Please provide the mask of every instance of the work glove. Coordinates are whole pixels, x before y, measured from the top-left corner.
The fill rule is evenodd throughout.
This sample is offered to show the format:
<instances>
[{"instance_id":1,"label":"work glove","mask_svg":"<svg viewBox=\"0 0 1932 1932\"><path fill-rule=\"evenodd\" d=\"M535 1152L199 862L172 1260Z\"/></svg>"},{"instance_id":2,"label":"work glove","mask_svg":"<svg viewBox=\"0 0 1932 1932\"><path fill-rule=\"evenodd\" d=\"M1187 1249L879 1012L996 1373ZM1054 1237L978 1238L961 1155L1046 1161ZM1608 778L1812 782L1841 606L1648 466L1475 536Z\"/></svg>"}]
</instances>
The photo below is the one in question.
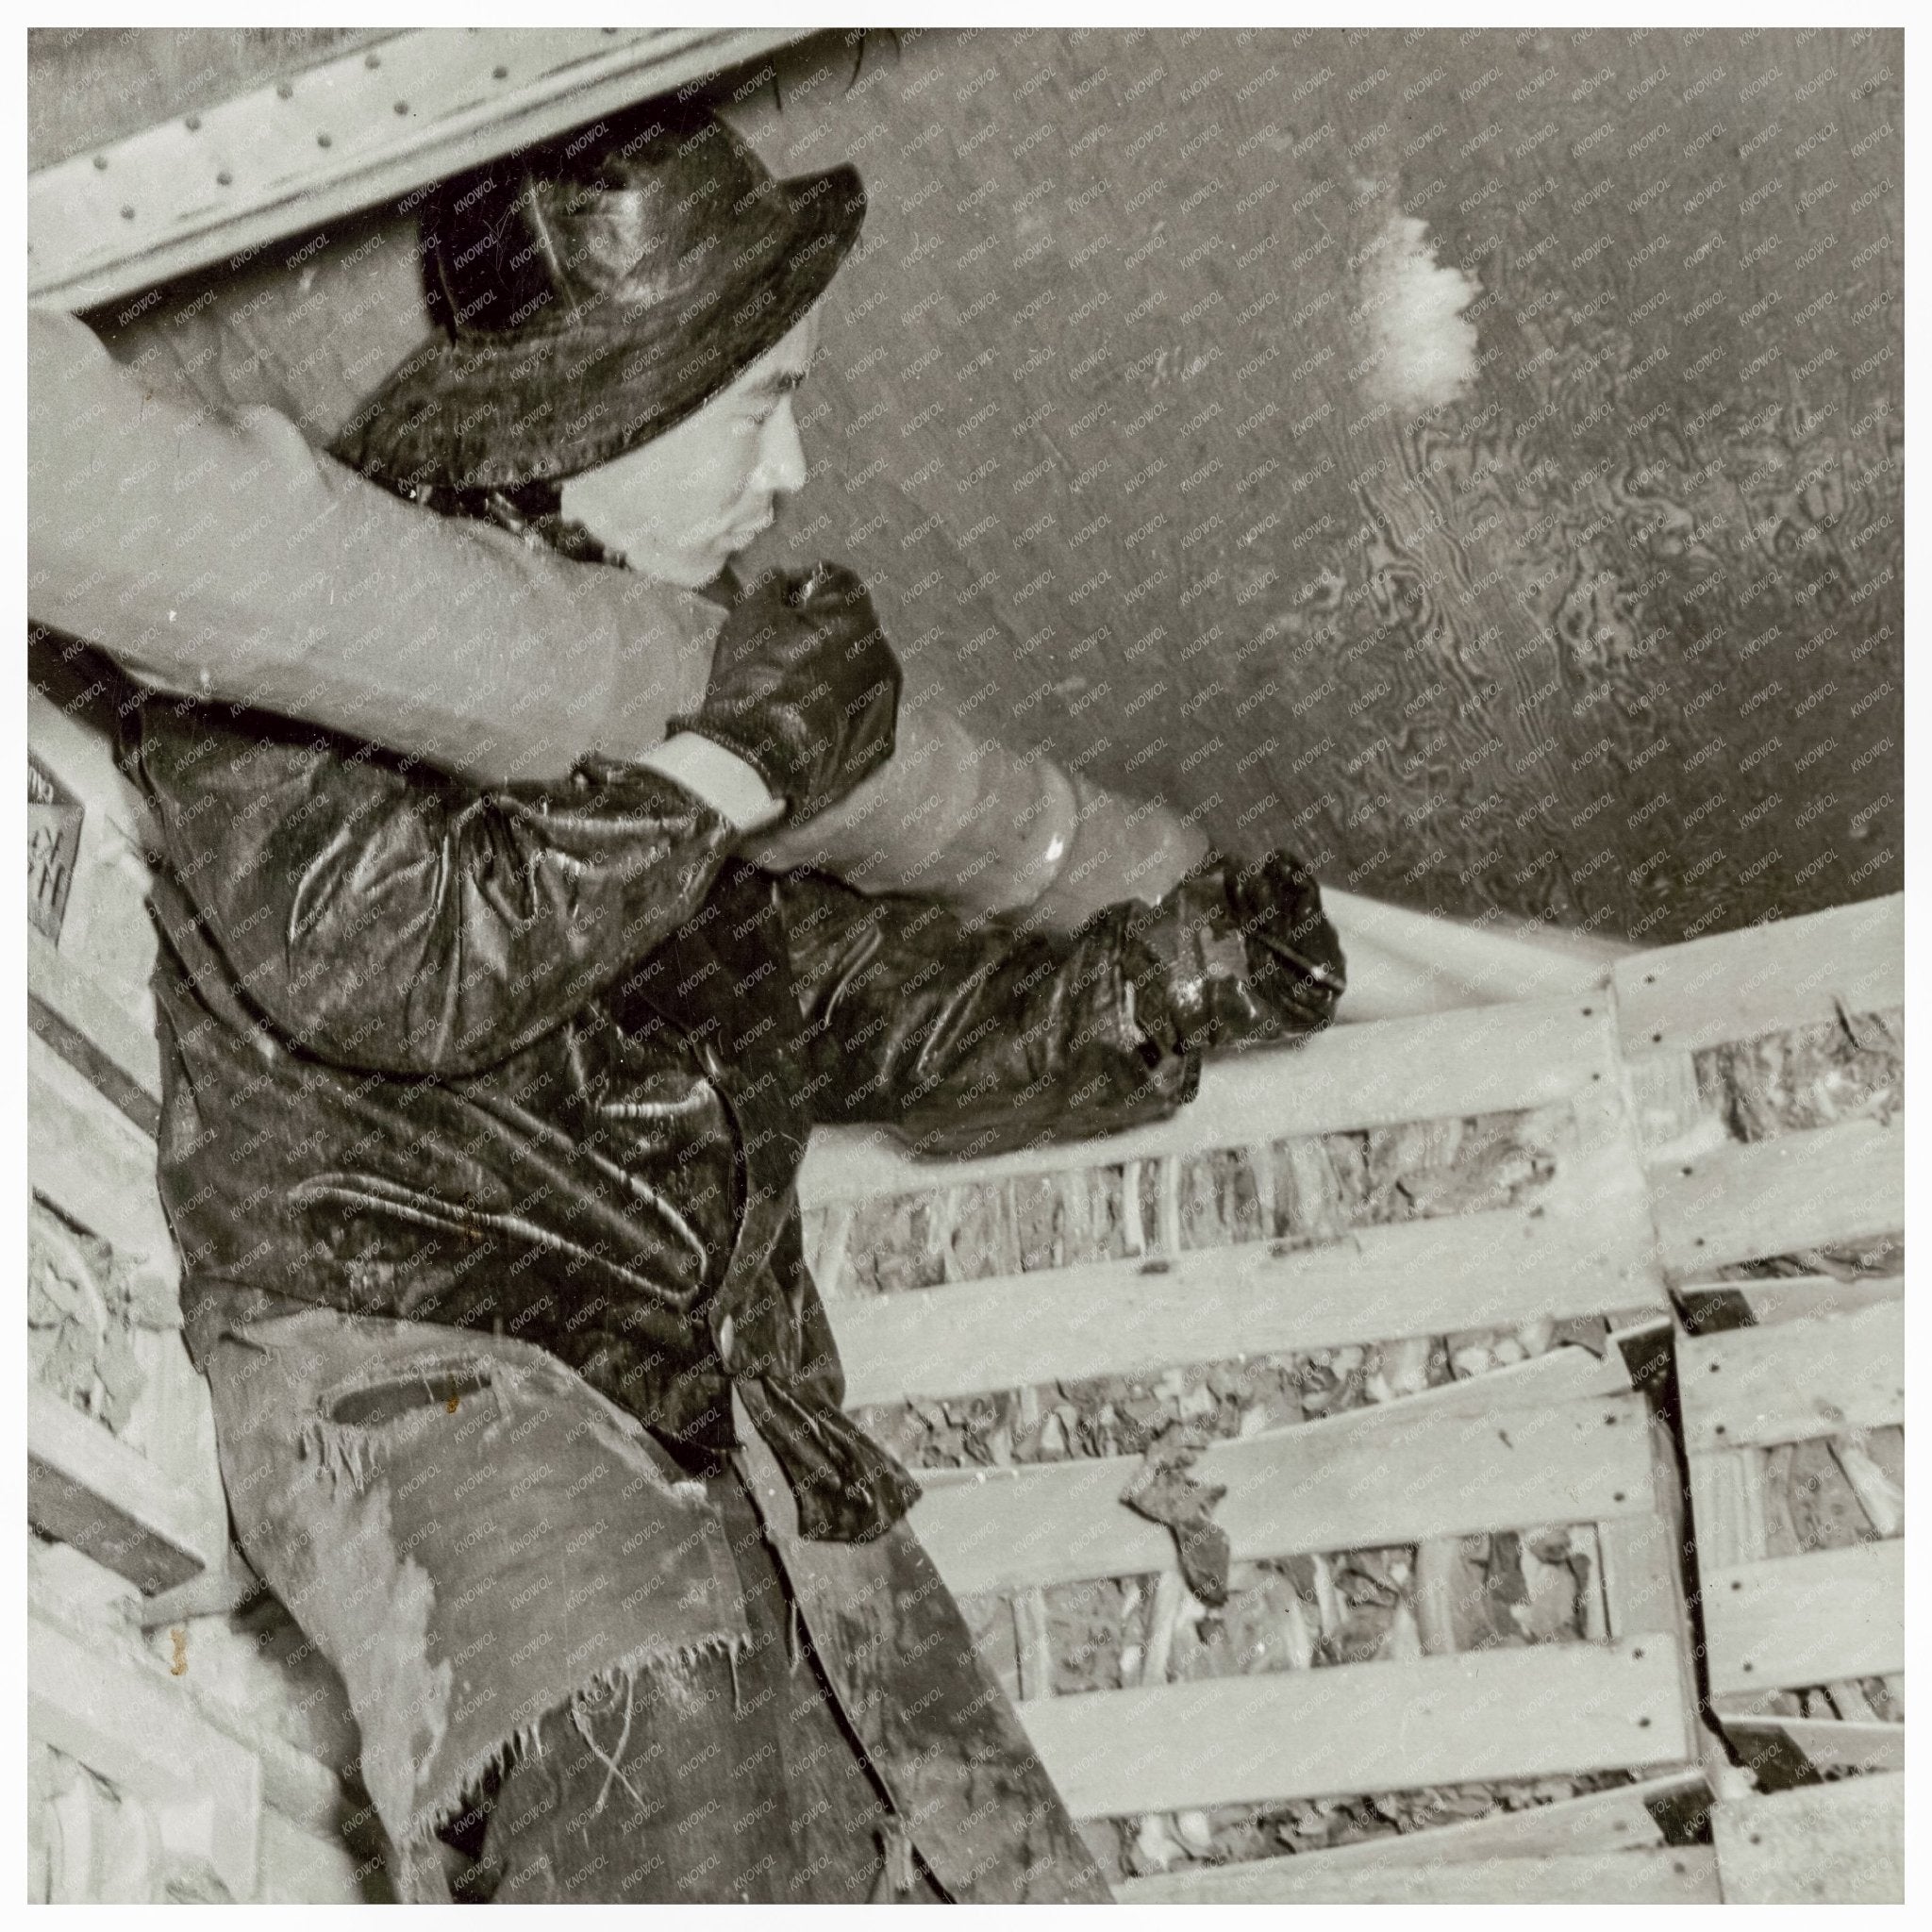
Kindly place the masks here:
<instances>
[{"instance_id":1,"label":"work glove","mask_svg":"<svg viewBox=\"0 0 1932 1932\"><path fill-rule=\"evenodd\" d=\"M706 736L751 765L773 794L786 802L788 824L810 819L843 798L892 754L901 674L861 579L842 565L823 562L807 573L774 573L730 610L717 640L708 691L697 712L669 719L670 728Z\"/></svg>"},{"instance_id":2,"label":"work glove","mask_svg":"<svg viewBox=\"0 0 1932 1932\"><path fill-rule=\"evenodd\" d=\"M1345 985L1345 962L1337 934L1322 908L1319 885L1291 855L1278 849L1252 867L1214 854L1192 869L1158 903L1127 921L1136 1024L1162 1051L1186 1054L1258 1041L1274 1041L1317 1030L1330 1022Z\"/></svg>"}]
</instances>

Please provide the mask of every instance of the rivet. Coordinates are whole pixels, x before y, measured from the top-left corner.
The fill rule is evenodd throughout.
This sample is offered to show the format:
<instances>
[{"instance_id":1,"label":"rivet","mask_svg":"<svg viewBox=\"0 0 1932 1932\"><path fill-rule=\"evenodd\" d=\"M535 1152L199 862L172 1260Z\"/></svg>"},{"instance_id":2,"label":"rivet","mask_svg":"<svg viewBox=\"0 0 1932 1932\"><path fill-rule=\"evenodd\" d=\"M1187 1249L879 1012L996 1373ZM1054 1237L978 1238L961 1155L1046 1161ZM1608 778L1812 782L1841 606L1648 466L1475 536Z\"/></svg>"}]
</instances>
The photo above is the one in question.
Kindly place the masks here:
<instances>
[{"instance_id":1,"label":"rivet","mask_svg":"<svg viewBox=\"0 0 1932 1932\"><path fill-rule=\"evenodd\" d=\"M1613 1502L1620 1504L1624 1503L1626 1499L1626 1493L1623 1491L1618 1491L1613 1493Z\"/></svg>"},{"instance_id":2,"label":"rivet","mask_svg":"<svg viewBox=\"0 0 1932 1932\"><path fill-rule=\"evenodd\" d=\"M188 131L192 132L199 131L202 125L201 117L197 114L189 114L185 120L185 125Z\"/></svg>"},{"instance_id":3,"label":"rivet","mask_svg":"<svg viewBox=\"0 0 1932 1932\"><path fill-rule=\"evenodd\" d=\"M218 185L225 186L232 185L233 177L231 172L225 169L219 171L216 177Z\"/></svg>"},{"instance_id":4,"label":"rivet","mask_svg":"<svg viewBox=\"0 0 1932 1932\"><path fill-rule=\"evenodd\" d=\"M407 102L400 100L394 103L393 111L398 115L406 115L408 111L408 107Z\"/></svg>"},{"instance_id":5,"label":"rivet","mask_svg":"<svg viewBox=\"0 0 1932 1932\"><path fill-rule=\"evenodd\" d=\"M1652 1036L1652 1040L1653 1043L1661 1043L1663 1039L1662 1031L1655 1031Z\"/></svg>"},{"instance_id":6,"label":"rivet","mask_svg":"<svg viewBox=\"0 0 1932 1932\"><path fill-rule=\"evenodd\" d=\"M319 146L326 148L332 144L332 138L327 132L322 132L317 134L317 142Z\"/></svg>"},{"instance_id":7,"label":"rivet","mask_svg":"<svg viewBox=\"0 0 1932 1932\"><path fill-rule=\"evenodd\" d=\"M505 65L498 65L492 71L492 78L501 81L508 78L509 70Z\"/></svg>"},{"instance_id":8,"label":"rivet","mask_svg":"<svg viewBox=\"0 0 1932 1932\"><path fill-rule=\"evenodd\" d=\"M278 97L285 100L291 98L293 92L292 84L285 80L278 83L275 90Z\"/></svg>"},{"instance_id":9,"label":"rivet","mask_svg":"<svg viewBox=\"0 0 1932 1932\"><path fill-rule=\"evenodd\" d=\"M96 169L102 171L107 170L109 164L108 157L104 154L96 154L93 158L93 164Z\"/></svg>"},{"instance_id":10,"label":"rivet","mask_svg":"<svg viewBox=\"0 0 1932 1932\"><path fill-rule=\"evenodd\" d=\"M131 221L135 219L136 209L131 206L124 206L121 212L123 219Z\"/></svg>"},{"instance_id":11,"label":"rivet","mask_svg":"<svg viewBox=\"0 0 1932 1932\"><path fill-rule=\"evenodd\" d=\"M373 70L377 68L381 65L380 55L373 51L365 55L365 63L366 67Z\"/></svg>"}]
</instances>

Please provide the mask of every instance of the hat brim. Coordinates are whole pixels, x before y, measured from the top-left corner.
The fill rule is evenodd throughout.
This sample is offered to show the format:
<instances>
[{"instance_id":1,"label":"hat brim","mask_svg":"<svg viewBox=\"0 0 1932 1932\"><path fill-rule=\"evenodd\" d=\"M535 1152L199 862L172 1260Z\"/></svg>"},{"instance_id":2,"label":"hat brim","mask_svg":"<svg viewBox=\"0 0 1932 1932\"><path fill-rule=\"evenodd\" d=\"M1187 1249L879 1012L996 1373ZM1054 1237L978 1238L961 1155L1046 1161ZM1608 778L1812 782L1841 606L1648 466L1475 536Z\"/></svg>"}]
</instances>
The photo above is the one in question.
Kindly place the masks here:
<instances>
[{"instance_id":1,"label":"hat brim","mask_svg":"<svg viewBox=\"0 0 1932 1932\"><path fill-rule=\"evenodd\" d=\"M789 230L768 262L751 265L684 300L639 307L610 300L561 328L434 341L405 359L335 439L330 453L363 473L393 484L461 489L504 488L562 479L609 461L665 433L693 414L790 331L826 288L862 229L867 198L858 171L849 164L778 182L791 200Z\"/></svg>"}]
</instances>

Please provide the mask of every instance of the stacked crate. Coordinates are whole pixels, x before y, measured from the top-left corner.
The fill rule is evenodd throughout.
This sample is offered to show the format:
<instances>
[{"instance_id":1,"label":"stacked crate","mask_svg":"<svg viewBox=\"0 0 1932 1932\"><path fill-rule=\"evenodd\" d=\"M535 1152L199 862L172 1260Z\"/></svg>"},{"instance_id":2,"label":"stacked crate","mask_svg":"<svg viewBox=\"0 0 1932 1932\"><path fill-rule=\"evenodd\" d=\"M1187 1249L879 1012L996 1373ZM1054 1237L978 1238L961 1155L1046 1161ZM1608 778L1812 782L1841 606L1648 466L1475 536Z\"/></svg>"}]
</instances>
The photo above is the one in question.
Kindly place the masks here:
<instances>
[{"instance_id":1,"label":"stacked crate","mask_svg":"<svg viewBox=\"0 0 1932 1932\"><path fill-rule=\"evenodd\" d=\"M207 1391L181 1341L177 1260L154 1176L161 1087L149 973L154 956L142 800L113 764L108 693L55 672L29 697L28 1169L30 1347L37 1372L28 1388L30 1896L59 1901L358 1901L384 1895L355 1772L356 1738L340 1683L308 1655L291 1621L271 1602L247 1618L199 1617L142 1634L129 1604L223 1570L228 1522Z\"/></svg>"},{"instance_id":2,"label":"stacked crate","mask_svg":"<svg viewBox=\"0 0 1932 1932\"><path fill-rule=\"evenodd\" d=\"M1679 1374L1711 1709L1744 1762L1772 1783L1816 1772L1897 1772L1903 1765L1903 1484L1904 1356L1903 904L1894 897L1699 941L1629 962L1617 971L1624 1049L1644 1123L1663 1266L1694 1330L1679 1345Z\"/></svg>"},{"instance_id":3,"label":"stacked crate","mask_svg":"<svg viewBox=\"0 0 1932 1932\"><path fill-rule=\"evenodd\" d=\"M1899 1550L1901 1125L1884 1078L1902 1028L1900 905L1894 899L1628 958L1591 995L1333 1029L1302 1046L1211 1064L1190 1108L1132 1134L935 1167L866 1132L817 1134L800 1181L811 1252L847 1368L848 1403L922 1471L915 1520L1072 1808L1111 1859L1125 1901L1640 1900L1850 1896L1857 1887L1804 1851L1895 1812L1902 1734ZM227 1529L206 1392L180 1341L176 1263L153 1175L159 1103L142 803L108 754L114 691L57 674L30 697L30 1309L39 1375L29 1393L31 1837L36 1896L346 1900L384 1895L341 1691L275 1606L140 1633L127 1605L222 1567ZM1273 1621L1231 1669L1207 1641L1172 1531L1122 1504L1151 1424L1192 1417L1238 1580ZM1806 1026L1840 1028L1851 1070L1793 1109L1712 1072L1726 1052ZM1838 1545L1785 1527L1779 1475L1800 1453L1827 1455L1862 1515ZM1341 1823L1325 1848L1228 1859L1214 1820L1276 1807ZM1107 1591L1133 1622L1102 1671L1069 1664L1065 1603ZM1341 1577L1367 1577L1394 1608L1379 1642L1354 1650ZM1858 1794L1750 1793L1704 1716L1768 1787L1858 1770ZM1530 1578L1499 1627L1472 1566L1483 1549ZM977 1416L968 1453L937 1448L934 1423L963 1406ZM1681 1588L1688 1527L1698 1590Z\"/></svg>"},{"instance_id":4,"label":"stacked crate","mask_svg":"<svg viewBox=\"0 0 1932 1932\"><path fill-rule=\"evenodd\" d=\"M858 1132L817 1137L800 1185L853 1405L896 1447L894 1408L1011 1391L1025 1450L1069 1390L1154 1386L1180 1366L1374 1357L1376 1406L1244 1433L1207 1448L1194 1474L1227 1493L1215 1511L1238 1565L1330 1567L1342 1552L1390 1550L1412 1631L1366 1660L1336 1661L1319 1581L1304 1612L1313 1641L1235 1673L1168 1682L1178 1611L1191 1616L1173 1534L1121 1505L1137 1457L1053 1454L954 1471L926 1467L913 1524L998 1657L990 1598L1011 1604L1021 1718L1103 1857L1109 1819L1144 1847L1154 1820L1200 1851L1229 1807L1565 1778L1588 1794L1534 1814L1506 1810L1426 1838L1463 1847L1457 1874L1418 1874L1409 1841L1119 1876L1118 1896L1150 1902L1458 1897L1714 1898L1709 1851L1668 1844L1654 1814L1701 1783L1669 1453L1628 1368L1653 1360L1670 1320L1607 993L1335 1029L1296 1049L1250 1054L1208 1068L1197 1102L1168 1121L1121 1136L930 1169ZM1583 1581L1582 1641L1456 1644L1466 1540L1537 1532L1566 1529ZM1117 1686L1056 1696L1043 1595L1097 1578L1127 1578L1147 1613L1145 1641L1124 1641ZM998 1199L1042 1189L1057 1195L1059 1265L1019 1266L1014 1243L958 1241L959 1228L1001 1225ZM1358 1225L1332 1181L1334 1137L1359 1137L1384 1205L1401 1191L1411 1212ZM1441 1380L1447 1342L1540 1328L1542 1352L1501 1367L1482 1349L1453 1348L1487 1371ZM877 1254L898 1234L937 1256L917 1285L877 1291ZM1230 1158L1241 1174L1239 1213L1184 1213ZM1551 1341L1558 1326L1587 1333L1594 1317L1600 1349ZM1620 1792L1590 1793L1607 1773L1636 1780Z\"/></svg>"}]
</instances>

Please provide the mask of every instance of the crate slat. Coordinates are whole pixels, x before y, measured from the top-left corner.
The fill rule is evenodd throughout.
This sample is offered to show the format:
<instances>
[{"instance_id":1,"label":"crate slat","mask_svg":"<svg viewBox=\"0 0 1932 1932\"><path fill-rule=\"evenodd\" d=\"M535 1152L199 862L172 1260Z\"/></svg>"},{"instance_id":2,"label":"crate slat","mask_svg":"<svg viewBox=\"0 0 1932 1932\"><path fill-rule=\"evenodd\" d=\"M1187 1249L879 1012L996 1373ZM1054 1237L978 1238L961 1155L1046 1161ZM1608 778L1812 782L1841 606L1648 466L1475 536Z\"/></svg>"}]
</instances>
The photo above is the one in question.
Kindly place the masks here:
<instances>
[{"instance_id":1,"label":"crate slat","mask_svg":"<svg viewBox=\"0 0 1932 1932\"><path fill-rule=\"evenodd\" d=\"M1736 1714L1726 1714L1724 1725L1748 1764L1762 1740L1779 1739L1798 1749L1820 1772L1843 1771L1884 1773L1905 1770L1905 1724L1901 1723L1872 1723Z\"/></svg>"},{"instance_id":2,"label":"crate slat","mask_svg":"<svg viewBox=\"0 0 1932 1932\"><path fill-rule=\"evenodd\" d=\"M1117 1902L1142 1904L1242 1902L1246 1894L1237 1890L1244 1874L1288 1869L1324 1874L1388 1873L1405 1869L1664 1850L1664 1834L1650 1807L1655 1802L1673 1807L1709 1802L1703 1773L1688 1771L1522 1810L1502 1810L1465 1823L1374 1839L1351 1845L1208 1871L1195 1868L1124 1881L1114 1889Z\"/></svg>"},{"instance_id":3,"label":"crate slat","mask_svg":"<svg viewBox=\"0 0 1932 1932\"><path fill-rule=\"evenodd\" d=\"M1703 1600L1712 1695L1793 1689L1904 1671L1904 1540L1894 1539L1704 1571Z\"/></svg>"},{"instance_id":4,"label":"crate slat","mask_svg":"<svg viewBox=\"0 0 1932 1932\"><path fill-rule=\"evenodd\" d=\"M1117 1903L1138 1905L1409 1905L1413 1906L1714 1905L1722 1903L1715 1853L1704 1846L1601 1853L1532 1855L1429 1866L1350 1867L1328 1870L1330 1854L1318 1853L1194 1871L1156 1880L1133 1881L1114 1889ZM1409 1836L1420 1840L1441 1835L1424 1831Z\"/></svg>"},{"instance_id":5,"label":"crate slat","mask_svg":"<svg viewBox=\"0 0 1932 1932\"><path fill-rule=\"evenodd\" d=\"M1258 1433L1248 1441L1268 1441L1286 1435L1311 1440L1357 1441L1371 1446L1392 1421L1418 1420L1430 1415L1485 1418L1508 1410L1631 1394L1633 1386L1613 1339L1602 1357L1581 1345L1565 1345L1527 1360L1434 1387L1392 1404L1367 1406ZM973 1486L990 1478L986 1466L921 1468L918 1478L926 1489Z\"/></svg>"},{"instance_id":6,"label":"crate slat","mask_svg":"<svg viewBox=\"0 0 1932 1932\"><path fill-rule=\"evenodd\" d=\"M1851 1312L1900 1300L1904 1292L1902 1276L1873 1276L1843 1279L1829 1275L1798 1275L1723 1282L1724 1291L1740 1293L1757 1323L1772 1324L1807 1316Z\"/></svg>"},{"instance_id":7,"label":"crate slat","mask_svg":"<svg viewBox=\"0 0 1932 1932\"><path fill-rule=\"evenodd\" d=\"M1214 1512L1239 1560L1395 1544L1550 1523L1599 1521L1651 1508L1648 1448L1642 1399L1626 1396L1482 1417L1434 1414L1413 1421L1391 1414L1381 1429L1330 1433L1319 1424L1210 1447L1196 1467L1197 1479L1229 1490ZM1173 1532L1136 1514L1118 1500L1141 1464L1137 1457L1108 1457L989 1472L984 1481L931 1490L913 1509L913 1524L948 1585L957 1594L1177 1569Z\"/></svg>"},{"instance_id":8,"label":"crate slat","mask_svg":"<svg viewBox=\"0 0 1932 1932\"><path fill-rule=\"evenodd\" d=\"M1100 1817L1235 1804L1679 1763L1688 1755L1688 1729L1671 1645L1640 1640L1635 1644L1536 1646L1401 1663L1357 1664L1061 1697L1018 1707L1021 1720L1074 1815Z\"/></svg>"},{"instance_id":9,"label":"crate slat","mask_svg":"<svg viewBox=\"0 0 1932 1932\"><path fill-rule=\"evenodd\" d=\"M28 928L27 983L30 1002L38 1003L112 1067L130 1089L153 1107L156 1128L161 1095L160 1052L158 1034L130 1009L131 1002L99 984L75 958L62 955L40 931Z\"/></svg>"},{"instance_id":10,"label":"crate slat","mask_svg":"<svg viewBox=\"0 0 1932 1932\"><path fill-rule=\"evenodd\" d=\"M172 1284L178 1279L178 1261L157 1182L155 1144L91 1083L35 1035L28 1036L28 1169L31 1185L65 1214L106 1240L130 1261L145 1261Z\"/></svg>"},{"instance_id":11,"label":"crate slat","mask_svg":"<svg viewBox=\"0 0 1932 1932\"><path fill-rule=\"evenodd\" d=\"M97 1641L90 1643L35 1615L28 1616L27 1696L30 1735L94 1770L121 1791L161 1812L176 1807L204 1812L195 1834L216 1874L237 1901L252 1898L258 1876L262 1789L259 1759L208 1721L185 1688L170 1680L158 1663L151 1668Z\"/></svg>"},{"instance_id":12,"label":"crate slat","mask_svg":"<svg viewBox=\"0 0 1932 1932\"><path fill-rule=\"evenodd\" d=\"M1130 1882L1115 1889L1117 1903L1191 1905L1715 1905L1721 1903L1716 1855L1705 1846L1597 1854L1527 1856L1430 1867L1326 1869L1329 1855L1316 1854L1200 1870L1158 1880Z\"/></svg>"},{"instance_id":13,"label":"crate slat","mask_svg":"<svg viewBox=\"0 0 1932 1932\"><path fill-rule=\"evenodd\" d=\"M853 1406L920 1396L954 1395L1071 1377L1149 1372L1170 1365L1522 1324L1532 1319L1666 1306L1624 1194L1608 1191L1608 1176L1593 1163L1581 1163L1574 1183L1512 1208L1361 1228L1323 1246L1277 1252L1274 1242L1245 1242L835 1302L829 1309Z\"/></svg>"},{"instance_id":14,"label":"crate slat","mask_svg":"<svg viewBox=\"0 0 1932 1932\"><path fill-rule=\"evenodd\" d=\"M1687 1051L1836 1019L1839 1002L1855 1014L1904 1005L1904 894L1896 894L1681 943L1623 958L1612 967L1624 1042L1633 1055L1656 1048Z\"/></svg>"},{"instance_id":15,"label":"crate slat","mask_svg":"<svg viewBox=\"0 0 1932 1932\"><path fill-rule=\"evenodd\" d=\"M1898 1231L1904 1224L1904 1135L1902 1118L1890 1124L1861 1119L1658 1162L1651 1171L1660 1251L1666 1272L1676 1278L1737 1262L1855 1241Z\"/></svg>"},{"instance_id":16,"label":"crate slat","mask_svg":"<svg viewBox=\"0 0 1932 1932\"><path fill-rule=\"evenodd\" d=\"M145 1457L42 1387L28 1386L28 1520L44 1534L73 1544L151 1595L190 1580L220 1558L225 1504L198 1497Z\"/></svg>"},{"instance_id":17,"label":"crate slat","mask_svg":"<svg viewBox=\"0 0 1932 1932\"><path fill-rule=\"evenodd\" d=\"M1435 1117L1457 1117L1557 1104L1611 1072L1612 1036L1607 994L1593 1001L1553 999L1330 1028L1295 1047L1255 1050L1205 1064L1196 1099L1171 1118L1124 1132L1021 1152L943 1163L918 1158L885 1129L824 1129L814 1134L799 1177L800 1201L810 1207L1129 1161Z\"/></svg>"},{"instance_id":18,"label":"crate slat","mask_svg":"<svg viewBox=\"0 0 1932 1932\"><path fill-rule=\"evenodd\" d=\"M1724 1902L1731 1905L1813 1904L1902 1904L1905 1898L1904 1780L1901 1775L1877 1774L1719 1804L1712 1813L1713 1833Z\"/></svg>"},{"instance_id":19,"label":"crate slat","mask_svg":"<svg viewBox=\"0 0 1932 1932\"><path fill-rule=\"evenodd\" d=\"M1863 1310L1758 1325L1679 1341L1679 1359L1685 1385L1684 1421L1687 1448L1694 1453L1801 1441L1855 1430L1904 1424L1904 1303L1890 1299Z\"/></svg>"}]
</instances>

